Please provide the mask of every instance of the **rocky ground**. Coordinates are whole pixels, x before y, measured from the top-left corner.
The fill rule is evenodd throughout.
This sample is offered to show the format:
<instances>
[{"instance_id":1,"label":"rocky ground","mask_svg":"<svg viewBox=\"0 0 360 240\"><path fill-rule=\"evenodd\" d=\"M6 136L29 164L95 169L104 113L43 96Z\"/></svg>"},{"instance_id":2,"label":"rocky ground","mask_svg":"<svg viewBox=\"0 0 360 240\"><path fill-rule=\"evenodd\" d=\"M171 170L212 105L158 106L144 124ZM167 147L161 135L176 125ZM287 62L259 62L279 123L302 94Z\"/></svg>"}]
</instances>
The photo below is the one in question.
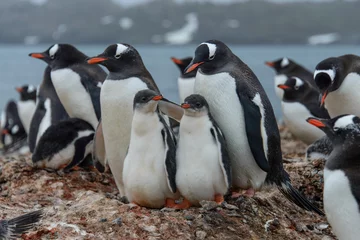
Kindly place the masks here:
<instances>
[{"instance_id":1,"label":"rocky ground","mask_svg":"<svg viewBox=\"0 0 360 240\"><path fill-rule=\"evenodd\" d=\"M237 199L228 199L226 204L219 206L212 202L203 202L201 208L192 208L183 211L169 209L153 210L122 203L118 198L116 186L110 174L100 174L96 172L76 171L66 174L32 169L29 157L1 157L0 162L0 218L11 218L36 209L44 208L45 214L40 223L31 231L23 235L22 239L32 240L39 239L160 239L269 239L315 239L328 240L335 239L325 218L303 210L286 200L276 188L256 193L253 198L241 197ZM286 170L290 173L293 185L322 209L322 176L323 162L319 160L312 162L304 162L305 145L300 142L293 140L286 130L281 129L283 153Z\"/></svg>"}]
</instances>

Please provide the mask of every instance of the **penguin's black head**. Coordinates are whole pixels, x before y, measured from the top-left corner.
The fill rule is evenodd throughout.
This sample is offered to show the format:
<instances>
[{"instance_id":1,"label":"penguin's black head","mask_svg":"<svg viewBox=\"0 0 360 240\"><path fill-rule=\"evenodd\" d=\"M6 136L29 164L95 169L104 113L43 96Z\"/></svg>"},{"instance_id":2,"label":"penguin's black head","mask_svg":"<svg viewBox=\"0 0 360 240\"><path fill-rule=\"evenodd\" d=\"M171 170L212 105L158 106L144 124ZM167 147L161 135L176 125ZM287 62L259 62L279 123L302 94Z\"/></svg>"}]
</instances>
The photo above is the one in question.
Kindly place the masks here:
<instances>
[{"instance_id":1,"label":"penguin's black head","mask_svg":"<svg viewBox=\"0 0 360 240\"><path fill-rule=\"evenodd\" d=\"M195 51L195 55L193 59L190 64L186 67L185 72L187 74L199 68L206 72L216 69L215 70L219 68L227 63L226 57L231 57L232 53L230 49L222 42L217 40L210 40L200 44Z\"/></svg>"},{"instance_id":2,"label":"penguin's black head","mask_svg":"<svg viewBox=\"0 0 360 240\"><path fill-rule=\"evenodd\" d=\"M290 69L295 65L294 61L286 57L282 57L284 58L281 58L271 62L272 61L269 61L265 62L266 65L273 68L278 74Z\"/></svg>"},{"instance_id":3,"label":"penguin's black head","mask_svg":"<svg viewBox=\"0 0 360 240\"><path fill-rule=\"evenodd\" d=\"M24 85L20 87L16 87L16 91L20 94L20 101L26 101L31 100L35 101L36 99L36 91L37 93L36 87L35 87L32 85Z\"/></svg>"},{"instance_id":4,"label":"penguin's black head","mask_svg":"<svg viewBox=\"0 0 360 240\"><path fill-rule=\"evenodd\" d=\"M133 107L134 109L139 110L145 113L151 112L155 112L156 109L158 104L158 101L163 99L162 95L160 95L154 91L152 90L146 89L138 92L137 93L134 98Z\"/></svg>"},{"instance_id":5,"label":"penguin's black head","mask_svg":"<svg viewBox=\"0 0 360 240\"><path fill-rule=\"evenodd\" d=\"M192 78L196 76L196 71L193 71L187 74L184 73L186 67L191 63L192 59L192 57L188 57L186 58L180 59L173 57L171 57L171 60L177 65L180 70L181 74L181 77L186 78Z\"/></svg>"},{"instance_id":6,"label":"penguin's black head","mask_svg":"<svg viewBox=\"0 0 360 240\"><path fill-rule=\"evenodd\" d=\"M125 69L129 70L129 66L135 66L136 63L143 63L139 53L135 48L128 44L120 43L122 44L113 44L107 47L104 52L94 57L88 58L87 61L90 64L100 64L104 66L111 72L120 72Z\"/></svg>"},{"instance_id":7,"label":"penguin's black head","mask_svg":"<svg viewBox=\"0 0 360 240\"><path fill-rule=\"evenodd\" d=\"M292 101L297 101L301 99L301 98L305 96L306 92L309 88L309 85L298 77L289 77L284 84L279 84L277 87L284 90L283 100Z\"/></svg>"},{"instance_id":8,"label":"penguin's black head","mask_svg":"<svg viewBox=\"0 0 360 240\"><path fill-rule=\"evenodd\" d=\"M196 116L200 116L207 115L209 112L209 106L205 98L202 96L198 94L193 94L185 98L184 103L181 104L181 106L184 110L185 108L185 115Z\"/></svg>"},{"instance_id":9,"label":"penguin's black head","mask_svg":"<svg viewBox=\"0 0 360 240\"><path fill-rule=\"evenodd\" d=\"M73 46L69 44L55 44L51 46L47 49L47 50L41 53L30 53L29 56L40 59L48 63L51 68L54 69L66 67L75 63L83 63L87 56L81 52L76 48Z\"/></svg>"}]
</instances>

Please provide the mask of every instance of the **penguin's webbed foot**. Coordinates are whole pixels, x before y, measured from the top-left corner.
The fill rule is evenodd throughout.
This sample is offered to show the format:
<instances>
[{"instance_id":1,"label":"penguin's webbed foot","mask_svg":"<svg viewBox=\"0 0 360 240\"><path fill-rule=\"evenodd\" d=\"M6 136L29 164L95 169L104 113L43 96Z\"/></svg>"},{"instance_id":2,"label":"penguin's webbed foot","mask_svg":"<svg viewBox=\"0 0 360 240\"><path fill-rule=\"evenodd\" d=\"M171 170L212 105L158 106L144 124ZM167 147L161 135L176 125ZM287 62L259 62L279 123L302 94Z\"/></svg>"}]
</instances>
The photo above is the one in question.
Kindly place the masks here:
<instances>
[{"instance_id":1,"label":"penguin's webbed foot","mask_svg":"<svg viewBox=\"0 0 360 240\"><path fill-rule=\"evenodd\" d=\"M177 205L173 199L175 205L170 208L179 209L186 209L190 208L192 204L185 198L184 198L182 202L178 204Z\"/></svg>"},{"instance_id":2,"label":"penguin's webbed foot","mask_svg":"<svg viewBox=\"0 0 360 240\"><path fill-rule=\"evenodd\" d=\"M215 202L220 205L224 202L224 196L221 194L215 194L214 199Z\"/></svg>"}]
</instances>

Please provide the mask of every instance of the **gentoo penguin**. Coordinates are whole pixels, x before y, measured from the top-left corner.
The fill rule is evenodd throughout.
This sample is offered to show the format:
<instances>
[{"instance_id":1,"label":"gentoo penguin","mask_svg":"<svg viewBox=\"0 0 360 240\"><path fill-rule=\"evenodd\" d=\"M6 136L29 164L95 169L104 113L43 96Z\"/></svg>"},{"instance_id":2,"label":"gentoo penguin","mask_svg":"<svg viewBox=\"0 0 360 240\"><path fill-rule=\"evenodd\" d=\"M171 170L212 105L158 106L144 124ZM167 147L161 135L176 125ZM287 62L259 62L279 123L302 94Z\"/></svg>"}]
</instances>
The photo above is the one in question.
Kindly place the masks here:
<instances>
[{"instance_id":1,"label":"gentoo penguin","mask_svg":"<svg viewBox=\"0 0 360 240\"><path fill-rule=\"evenodd\" d=\"M312 87L310 85L308 82L304 81L297 77L291 77L283 84L279 84L277 88L283 89L284 91L281 104L282 108L284 121L286 125L289 129L292 134L299 139L305 143L310 144L317 140L325 135L322 131L311 125L306 122L306 119L310 117L329 118L330 117L327 111L324 107L319 105L319 92Z\"/></svg>"},{"instance_id":2,"label":"gentoo penguin","mask_svg":"<svg viewBox=\"0 0 360 240\"><path fill-rule=\"evenodd\" d=\"M0 221L0 239L5 240L11 240L20 238L22 234L34 227L35 224L40 221L43 215L43 211L42 210L38 210L36 211L30 212L12 219L6 220L7 219L1 220Z\"/></svg>"},{"instance_id":3,"label":"gentoo penguin","mask_svg":"<svg viewBox=\"0 0 360 240\"><path fill-rule=\"evenodd\" d=\"M232 187L246 189L250 192L261 189L264 184L275 184L286 197L304 209L315 211L320 214L323 213L315 207L292 186L288 174L283 167L282 156L279 131L272 107L268 98L258 79L248 66L239 59L223 42L216 40L212 40L201 43L196 49L194 58L185 72L197 71L194 90L198 94L204 96L208 103L213 117L222 131L226 140L232 167Z\"/></svg>"},{"instance_id":4,"label":"gentoo penguin","mask_svg":"<svg viewBox=\"0 0 360 240\"><path fill-rule=\"evenodd\" d=\"M35 167L41 168L58 169L64 169L66 171L80 164L92 151L92 143L94 136L94 129L89 123L81 119L71 118L50 126L44 133L37 144L37 145L32 156L32 161Z\"/></svg>"},{"instance_id":5,"label":"gentoo penguin","mask_svg":"<svg viewBox=\"0 0 360 240\"><path fill-rule=\"evenodd\" d=\"M30 125L32 117L35 111L36 103L36 89L37 88L32 85L24 85L16 88L16 90L20 95L20 99L17 103L18 111L20 119L24 127L26 133L29 134Z\"/></svg>"},{"instance_id":6,"label":"gentoo penguin","mask_svg":"<svg viewBox=\"0 0 360 240\"><path fill-rule=\"evenodd\" d=\"M177 172L176 173L176 183L179 190L184 199L180 205L185 208L191 205L199 205L199 201L204 200L214 200L219 204L224 201L223 197L227 192L231 184L231 175L230 160L228 154L225 140L221 131L214 119L212 118L209 107L204 97L198 94L194 94L187 97L181 106L186 110L180 122L179 141L177 148L176 159Z\"/></svg>"},{"instance_id":7,"label":"gentoo penguin","mask_svg":"<svg viewBox=\"0 0 360 240\"><path fill-rule=\"evenodd\" d=\"M68 119L69 117L62 104L56 92L53 84L51 78L51 69L48 65L45 69L43 76L43 79L37 92L36 108L30 123L30 129L28 139L30 151L33 152L35 148L36 144L42 135L49 126L57 123L62 120ZM41 53L30 53L29 56L39 59L43 60L45 63L49 64L52 59L45 54Z\"/></svg>"},{"instance_id":8,"label":"gentoo penguin","mask_svg":"<svg viewBox=\"0 0 360 240\"><path fill-rule=\"evenodd\" d=\"M102 83L106 76L105 71L99 66L90 65L86 63L87 56L70 44L54 44L49 49L42 53L40 53L48 62L51 69L51 79L58 96L66 111L70 117L83 119L88 122L96 129L100 115L100 92Z\"/></svg>"},{"instance_id":9,"label":"gentoo penguin","mask_svg":"<svg viewBox=\"0 0 360 240\"><path fill-rule=\"evenodd\" d=\"M344 56L328 58L322 61L317 65L314 74L315 81L322 94L321 104L325 104L331 117L335 117L342 114L352 114L360 116L360 110L359 106L360 102L360 93L358 90L360 87L360 57L355 55L342 55Z\"/></svg>"},{"instance_id":10,"label":"gentoo penguin","mask_svg":"<svg viewBox=\"0 0 360 240\"><path fill-rule=\"evenodd\" d=\"M332 143L327 135L326 135L321 138L317 140L313 143L307 147L306 152L305 159L308 161L316 160L317 159L321 159L326 160L328 156L329 156L333 149Z\"/></svg>"},{"instance_id":11,"label":"gentoo penguin","mask_svg":"<svg viewBox=\"0 0 360 240\"><path fill-rule=\"evenodd\" d=\"M194 91L194 87L196 72L190 72L189 74L185 74L184 71L187 66L188 66L192 59L192 57L182 58L184 59L178 59L172 56L171 60L177 65L180 70L181 73L178 79L178 88L179 92L180 102L184 102L184 101L186 97L191 95Z\"/></svg>"},{"instance_id":12,"label":"gentoo penguin","mask_svg":"<svg viewBox=\"0 0 360 240\"><path fill-rule=\"evenodd\" d=\"M100 97L101 105L101 112L102 118L98 128L102 130L102 134L96 133L96 139L102 138L105 142L100 146L105 147L105 154L101 154L102 156L106 155L106 160L110 168L115 180L121 196L125 194L124 190L122 172L123 174L123 165L124 161L130 141L131 128L133 115L133 101L136 94L139 90L150 89L160 94L159 90L151 75L145 67L141 57L137 50L133 47L127 44L113 44L106 48L103 53L95 57L88 59L88 64L100 64L104 66L109 70L109 74L103 84ZM166 102L159 100L159 108L166 114L172 114L165 111L162 105ZM98 160L96 152L104 153L104 148L100 151L95 150L95 157L94 161L105 162L105 160Z\"/></svg>"},{"instance_id":13,"label":"gentoo penguin","mask_svg":"<svg viewBox=\"0 0 360 240\"><path fill-rule=\"evenodd\" d=\"M324 172L324 189L323 194L324 208L328 222L329 222L335 235L340 239L353 240L359 239L360 233L360 173L360 167L359 163L360 155L359 149L360 141L360 118L354 115L341 115L328 120L324 119L311 118L307 119L309 123L323 130L327 135L333 144L334 148L326 162Z\"/></svg>"},{"instance_id":14,"label":"gentoo penguin","mask_svg":"<svg viewBox=\"0 0 360 240\"><path fill-rule=\"evenodd\" d=\"M295 62L293 60L286 57L284 57L273 61L269 61L265 62L266 65L274 69L276 73L274 80L274 84L276 95L281 99L282 99L283 91L277 87L280 84L284 84L289 77L293 77L294 76L299 78L306 82L310 83L314 88L315 86L313 79L313 76L311 72L302 66Z\"/></svg>"},{"instance_id":15,"label":"gentoo penguin","mask_svg":"<svg viewBox=\"0 0 360 240\"><path fill-rule=\"evenodd\" d=\"M131 135L129 147L124 161L123 178L125 193L129 201L144 207L155 208L160 208L164 206L170 207L174 205L175 201L179 196L177 190L175 181L176 169L176 161L175 157L176 151L176 141L171 129L165 121L162 115L158 110L157 102L162 99L161 95L154 91L146 89L140 91L135 95L134 102L134 111L131 128Z\"/></svg>"}]
</instances>

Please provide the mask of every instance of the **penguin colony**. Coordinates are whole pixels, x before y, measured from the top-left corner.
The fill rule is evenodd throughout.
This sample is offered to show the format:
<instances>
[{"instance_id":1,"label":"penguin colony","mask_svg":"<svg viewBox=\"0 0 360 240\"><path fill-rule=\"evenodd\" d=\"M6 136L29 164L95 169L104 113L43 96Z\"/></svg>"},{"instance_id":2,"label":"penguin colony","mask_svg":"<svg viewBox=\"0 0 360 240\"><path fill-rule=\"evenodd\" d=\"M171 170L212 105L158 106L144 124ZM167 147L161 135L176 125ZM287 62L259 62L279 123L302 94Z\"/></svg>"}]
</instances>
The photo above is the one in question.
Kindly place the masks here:
<instances>
[{"instance_id":1,"label":"penguin colony","mask_svg":"<svg viewBox=\"0 0 360 240\"><path fill-rule=\"evenodd\" d=\"M29 53L30 57L43 60L46 65L41 84L37 87L26 85L16 88L20 95L19 101L9 100L1 115L1 140L5 154L31 154L34 167L68 171L75 170L79 167L112 172L121 196L134 204L150 208L166 207L180 209L198 206L201 200L210 200L221 204L228 193L238 197L240 190L246 190L245 195L252 196L267 186L276 186L285 197L303 209L323 215L323 213L292 186L290 178L283 165L279 131L271 104L262 86L253 71L222 42L217 40L208 40L197 46L192 57L171 59L181 71L178 80L180 105L170 101L163 96L137 50L129 44L121 43L111 45L97 56L89 57L70 44L54 44L42 53ZM265 64L275 70L274 88L281 102L285 124L294 136L309 145L306 155L308 159L326 158L324 174L324 209L328 220L339 239L357 239L360 234L360 170L358 161L360 157L360 111L357 106L360 102L360 57L353 55L345 55L322 60L316 67L313 73L286 57ZM9 232L6 228L5 224L0 225L0 236L12 236L21 232ZM109 70L107 74L99 65ZM175 134L174 121L178 126ZM35 213L37 219L41 213Z\"/></svg>"}]
</instances>

